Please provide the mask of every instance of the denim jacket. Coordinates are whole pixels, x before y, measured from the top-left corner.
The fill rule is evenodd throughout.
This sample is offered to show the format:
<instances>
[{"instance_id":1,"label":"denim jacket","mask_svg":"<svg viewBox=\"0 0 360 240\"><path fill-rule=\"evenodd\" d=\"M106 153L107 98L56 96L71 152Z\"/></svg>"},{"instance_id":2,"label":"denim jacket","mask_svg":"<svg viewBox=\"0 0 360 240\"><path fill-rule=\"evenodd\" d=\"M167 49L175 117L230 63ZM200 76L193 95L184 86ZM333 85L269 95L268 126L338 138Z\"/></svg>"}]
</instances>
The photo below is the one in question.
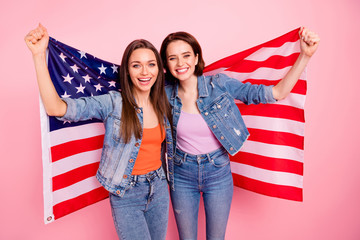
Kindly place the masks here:
<instances>
[{"instance_id":1,"label":"denim jacket","mask_svg":"<svg viewBox=\"0 0 360 240\"><path fill-rule=\"evenodd\" d=\"M120 123L122 111L122 98L120 93L115 91L111 91L107 94L93 97L88 97L76 99L67 98L63 99L67 104L67 111L65 115L58 119L63 120L67 120L76 122L93 118L99 119L103 121L105 126L105 134L100 163L96 176L98 180L106 190L123 198L126 190L130 187L130 178L140 147L142 139L137 140L133 135L129 142L125 144L120 135ZM161 158L164 169L171 178L169 180L173 183L172 175L167 172L167 167L174 168L167 165L165 150L170 160L172 155L172 139L169 121L165 117L166 140L162 143L161 152ZM141 125L143 126L143 112L140 107L136 112Z\"/></svg>"},{"instance_id":2,"label":"denim jacket","mask_svg":"<svg viewBox=\"0 0 360 240\"><path fill-rule=\"evenodd\" d=\"M239 110L234 101L235 98L247 104L271 103L276 102L272 93L272 86L258 85L253 85L249 83L243 83L236 79L231 78L224 74L217 74L212 76L200 76L197 78L198 82L198 98L196 103L199 110L206 123L218 140L230 155L234 155L238 152L249 135L249 133L242 118ZM173 136L174 152L176 147L177 126L181 111L182 105L181 100L178 95L178 84L174 84L166 86L166 92L172 109L173 119Z\"/></svg>"}]
</instances>

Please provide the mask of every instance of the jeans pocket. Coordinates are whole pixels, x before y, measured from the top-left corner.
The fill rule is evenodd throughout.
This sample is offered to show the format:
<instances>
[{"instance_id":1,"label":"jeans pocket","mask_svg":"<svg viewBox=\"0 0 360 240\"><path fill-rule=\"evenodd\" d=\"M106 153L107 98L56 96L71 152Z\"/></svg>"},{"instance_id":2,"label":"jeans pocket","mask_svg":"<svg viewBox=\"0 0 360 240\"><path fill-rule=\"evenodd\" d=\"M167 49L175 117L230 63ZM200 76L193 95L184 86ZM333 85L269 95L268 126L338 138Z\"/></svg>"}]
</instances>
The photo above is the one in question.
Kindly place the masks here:
<instances>
[{"instance_id":1,"label":"jeans pocket","mask_svg":"<svg viewBox=\"0 0 360 240\"><path fill-rule=\"evenodd\" d=\"M225 166L229 164L230 164L230 160L227 154L223 154L225 155L218 156L220 157L212 158L210 161L211 164L216 167L220 168Z\"/></svg>"}]
</instances>

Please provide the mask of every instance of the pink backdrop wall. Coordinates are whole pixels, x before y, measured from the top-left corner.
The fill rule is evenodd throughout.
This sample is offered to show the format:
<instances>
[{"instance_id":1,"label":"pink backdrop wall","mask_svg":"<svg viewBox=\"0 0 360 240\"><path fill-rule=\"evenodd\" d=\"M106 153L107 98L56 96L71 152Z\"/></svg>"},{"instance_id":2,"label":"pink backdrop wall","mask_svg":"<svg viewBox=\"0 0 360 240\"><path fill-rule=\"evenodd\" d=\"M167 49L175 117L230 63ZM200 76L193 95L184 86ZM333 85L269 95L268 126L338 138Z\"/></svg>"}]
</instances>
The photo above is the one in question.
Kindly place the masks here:
<instances>
[{"instance_id":1,"label":"pink backdrop wall","mask_svg":"<svg viewBox=\"0 0 360 240\"><path fill-rule=\"evenodd\" d=\"M292 240L344 239L351 240L360 239L360 186L359 127L360 113L358 104L360 83L359 73L360 2L356 0L313 1L265 0L241 1L237 0L209 1L201 0L165 1L105 1L48 1L44 0L22 1L17 0L1 2L0 19L0 67L1 71L0 96L1 107L0 116L0 136L1 164L0 185L1 189L0 206L0 239L26 239L30 240L53 239L117 239L112 222L108 200L99 203L77 212L48 225L43 224L42 173L38 91L31 57L22 39L27 32L41 22L46 26L52 36L68 44L110 61L119 63L125 46L134 38L146 38L159 47L162 40L169 32L183 30L193 33L202 44L205 60L208 64L218 59L271 39L298 27L304 25L318 32L322 40L318 51L311 61L308 70L308 93L306 105L305 169L304 178L304 202L300 203L263 196L237 188L235 190L226 239L265 239ZM178 239L172 212L169 220L168 239ZM201 210L199 239L204 239L204 218Z\"/></svg>"}]
</instances>

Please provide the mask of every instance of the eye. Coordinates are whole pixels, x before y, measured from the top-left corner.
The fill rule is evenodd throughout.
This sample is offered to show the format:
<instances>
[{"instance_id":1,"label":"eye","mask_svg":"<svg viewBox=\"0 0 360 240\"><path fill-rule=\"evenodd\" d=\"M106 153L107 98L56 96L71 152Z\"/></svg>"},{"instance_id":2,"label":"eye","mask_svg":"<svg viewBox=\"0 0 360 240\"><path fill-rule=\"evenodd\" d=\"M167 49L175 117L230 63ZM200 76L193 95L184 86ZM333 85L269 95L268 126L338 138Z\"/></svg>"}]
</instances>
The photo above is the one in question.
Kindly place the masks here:
<instances>
[{"instance_id":1,"label":"eye","mask_svg":"<svg viewBox=\"0 0 360 240\"><path fill-rule=\"evenodd\" d=\"M156 63L150 63L149 66L151 67L155 67L156 65Z\"/></svg>"},{"instance_id":2,"label":"eye","mask_svg":"<svg viewBox=\"0 0 360 240\"><path fill-rule=\"evenodd\" d=\"M140 65L138 64L134 64L130 66L133 68L140 68Z\"/></svg>"},{"instance_id":3,"label":"eye","mask_svg":"<svg viewBox=\"0 0 360 240\"><path fill-rule=\"evenodd\" d=\"M171 57L167 59L170 61L172 61L176 59L175 57Z\"/></svg>"},{"instance_id":4,"label":"eye","mask_svg":"<svg viewBox=\"0 0 360 240\"><path fill-rule=\"evenodd\" d=\"M185 57L183 58L188 58L192 55L189 54L187 54L183 56Z\"/></svg>"}]
</instances>

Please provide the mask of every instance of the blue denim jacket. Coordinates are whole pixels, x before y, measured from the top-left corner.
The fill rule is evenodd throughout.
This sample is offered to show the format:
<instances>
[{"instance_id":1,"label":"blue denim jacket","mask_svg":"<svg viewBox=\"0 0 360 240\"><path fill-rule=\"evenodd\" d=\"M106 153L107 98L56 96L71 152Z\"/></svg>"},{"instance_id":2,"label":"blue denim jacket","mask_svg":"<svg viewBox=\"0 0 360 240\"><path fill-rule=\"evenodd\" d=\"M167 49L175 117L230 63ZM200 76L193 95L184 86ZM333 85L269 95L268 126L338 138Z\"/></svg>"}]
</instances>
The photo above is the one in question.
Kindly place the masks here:
<instances>
[{"instance_id":1,"label":"blue denim jacket","mask_svg":"<svg viewBox=\"0 0 360 240\"><path fill-rule=\"evenodd\" d=\"M122 111L122 98L120 93L115 91L111 91L107 94L93 97L88 97L76 99L67 98L63 99L67 104L67 113L59 120L67 120L76 122L93 118L99 119L103 121L105 126L105 134L100 162L96 177L106 190L121 197L124 196L125 192L130 186L130 178L140 147L142 139L136 140L133 135L126 145L120 135L120 123ZM166 140L162 143L161 154L161 158L164 170L167 171L167 162L165 152L170 160L172 155L172 139L169 121L165 117ZM140 107L137 111L137 115L142 126L143 126L143 113ZM173 183L172 172L167 172L170 183ZM173 169L172 161L170 161L169 169Z\"/></svg>"},{"instance_id":2,"label":"blue denim jacket","mask_svg":"<svg viewBox=\"0 0 360 240\"><path fill-rule=\"evenodd\" d=\"M200 76L197 78L198 82L198 93L197 106L201 114L208 126L219 141L229 154L234 155L238 152L245 141L248 137L249 133L242 118L239 110L234 101L235 98L247 104L271 103L276 102L272 93L272 86L258 85L253 85L249 83L243 83L236 79L231 78L224 74L217 74L212 76ZM166 86L166 92L172 109L173 119L173 136L174 152L176 147L177 126L182 106L181 100L178 95L178 84L175 84Z\"/></svg>"}]
</instances>

